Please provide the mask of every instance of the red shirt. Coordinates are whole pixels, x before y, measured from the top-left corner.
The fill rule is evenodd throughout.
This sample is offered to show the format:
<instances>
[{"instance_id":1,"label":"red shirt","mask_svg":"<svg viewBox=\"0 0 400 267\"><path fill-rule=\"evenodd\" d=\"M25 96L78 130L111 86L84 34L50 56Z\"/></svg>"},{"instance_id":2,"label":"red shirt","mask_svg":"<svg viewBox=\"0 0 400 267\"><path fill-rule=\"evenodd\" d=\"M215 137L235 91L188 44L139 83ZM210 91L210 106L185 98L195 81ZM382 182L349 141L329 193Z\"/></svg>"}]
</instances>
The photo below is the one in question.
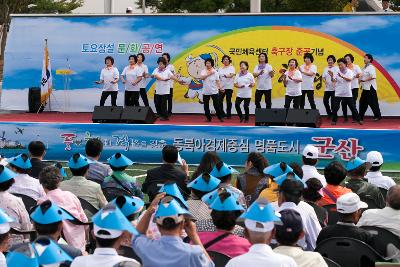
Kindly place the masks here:
<instances>
[{"instance_id":1,"label":"red shirt","mask_svg":"<svg viewBox=\"0 0 400 267\"><path fill-rule=\"evenodd\" d=\"M317 203L319 206L323 206L327 205L336 204L336 200L341 196L347 193L351 193L352 191L349 189L345 187L332 185L329 184L324 188L321 190L325 193L324 194L323 198L318 201Z\"/></svg>"}]
</instances>

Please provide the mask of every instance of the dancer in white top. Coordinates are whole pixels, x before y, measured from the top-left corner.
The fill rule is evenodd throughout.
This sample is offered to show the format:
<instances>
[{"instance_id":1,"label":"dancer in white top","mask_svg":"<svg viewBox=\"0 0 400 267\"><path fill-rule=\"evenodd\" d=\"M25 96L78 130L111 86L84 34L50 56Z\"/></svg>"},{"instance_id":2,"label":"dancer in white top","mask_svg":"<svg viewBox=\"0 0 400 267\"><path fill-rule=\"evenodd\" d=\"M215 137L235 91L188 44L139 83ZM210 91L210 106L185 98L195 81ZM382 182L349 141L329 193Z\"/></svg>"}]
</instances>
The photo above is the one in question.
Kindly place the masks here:
<instances>
[{"instance_id":1,"label":"dancer in white top","mask_svg":"<svg viewBox=\"0 0 400 267\"><path fill-rule=\"evenodd\" d=\"M297 69L298 65L298 61L295 59L289 59L288 64L289 70L283 69L280 70L281 76L278 81L283 81L284 85L286 87L285 100L284 108L289 109L292 101L293 101L293 109L299 109L301 100L302 91L301 90L302 76L301 72Z\"/></svg>"},{"instance_id":2,"label":"dancer in white top","mask_svg":"<svg viewBox=\"0 0 400 267\"><path fill-rule=\"evenodd\" d=\"M121 76L121 80L125 87L125 106L139 106L140 83L142 79L143 71L140 67L136 66L137 59L137 55L129 55L129 65L124 68Z\"/></svg>"},{"instance_id":3,"label":"dancer in white top","mask_svg":"<svg viewBox=\"0 0 400 267\"><path fill-rule=\"evenodd\" d=\"M347 54L344 56L344 60L345 58L347 64L347 68L351 70L353 73L353 80L351 81L352 95L356 106L357 99L358 97L359 85L359 79L361 74L361 70L359 66L355 64L353 64L354 60L354 56L351 54ZM344 123L348 121L347 110L347 106L344 106L342 102L342 110L344 119ZM353 115L353 122L355 122L355 118Z\"/></svg>"},{"instance_id":4,"label":"dancer in white top","mask_svg":"<svg viewBox=\"0 0 400 267\"><path fill-rule=\"evenodd\" d=\"M105 59L105 64L106 66L101 70L100 79L100 80L94 82L97 84L103 84L103 90L100 101L100 106L104 106L105 102L109 95L110 97L111 95L111 103L112 107L117 105L116 103L118 94L118 90L119 72L117 68L113 66L114 62L114 61L113 57L109 56L108 55Z\"/></svg>"},{"instance_id":5,"label":"dancer in white top","mask_svg":"<svg viewBox=\"0 0 400 267\"><path fill-rule=\"evenodd\" d=\"M170 117L172 115L173 99L173 94L174 80L170 80L169 82L170 86L170 92L168 96L167 109L168 113L168 117ZM175 74L175 69L173 65L171 64L170 63L171 57L169 53L163 53L162 56L167 62L166 69L170 71L174 76Z\"/></svg>"},{"instance_id":6,"label":"dancer in white top","mask_svg":"<svg viewBox=\"0 0 400 267\"><path fill-rule=\"evenodd\" d=\"M255 85L255 81L253 76L248 70L249 65L247 61L240 61L240 72L235 76L234 87L238 88L237 97L235 103L235 107L241 122L249 123L249 106L252 94L252 89ZM244 100L244 109L245 113L244 118L242 112L240 105Z\"/></svg>"},{"instance_id":7,"label":"dancer in white top","mask_svg":"<svg viewBox=\"0 0 400 267\"><path fill-rule=\"evenodd\" d=\"M316 65L312 64L314 60L313 54L309 53L305 53L303 59L304 57L304 60L305 64L301 65L299 69L302 74L302 87L301 85L302 93L300 107L302 109L304 109L305 105L305 100L306 94L309 101L311 109L316 109L316 107L314 97L314 79L316 75L317 71L317 69Z\"/></svg>"},{"instance_id":8,"label":"dancer in white top","mask_svg":"<svg viewBox=\"0 0 400 267\"><path fill-rule=\"evenodd\" d=\"M220 91L220 97L221 105L223 105L223 102L226 95L226 111L224 115L225 115L227 119L231 119L232 100L233 88L234 84L235 68L231 65L232 61L229 55L223 55L222 60L223 66L217 70L220 78L221 84L223 91Z\"/></svg>"},{"instance_id":9,"label":"dancer in white top","mask_svg":"<svg viewBox=\"0 0 400 267\"><path fill-rule=\"evenodd\" d=\"M139 83L140 91L140 96L142 99L144 106L148 107L149 105L146 88L147 84L147 77L148 79L151 75L149 73L148 67L143 62L145 61L145 57L143 53L138 53L137 56L137 61L136 66L142 69L142 79Z\"/></svg>"},{"instance_id":10,"label":"dancer in white top","mask_svg":"<svg viewBox=\"0 0 400 267\"><path fill-rule=\"evenodd\" d=\"M256 79L257 77L257 85L255 95L255 104L256 108L261 108L261 101L263 94L265 99L266 108L272 108L272 98L271 94L272 90L272 79L275 74L275 72L270 64L268 64L268 58L266 53L261 53L258 57L259 64L254 68L253 74Z\"/></svg>"},{"instance_id":11,"label":"dancer in white top","mask_svg":"<svg viewBox=\"0 0 400 267\"><path fill-rule=\"evenodd\" d=\"M323 75L322 73L323 80L325 83L325 89L324 94L323 101L326 111L328 118L332 118L332 112L334 97L335 92L334 91L334 83L332 82L332 78L338 71L338 67L334 65L336 63L336 59L334 55L330 55L327 57L327 61L328 65L324 70Z\"/></svg>"}]
</instances>

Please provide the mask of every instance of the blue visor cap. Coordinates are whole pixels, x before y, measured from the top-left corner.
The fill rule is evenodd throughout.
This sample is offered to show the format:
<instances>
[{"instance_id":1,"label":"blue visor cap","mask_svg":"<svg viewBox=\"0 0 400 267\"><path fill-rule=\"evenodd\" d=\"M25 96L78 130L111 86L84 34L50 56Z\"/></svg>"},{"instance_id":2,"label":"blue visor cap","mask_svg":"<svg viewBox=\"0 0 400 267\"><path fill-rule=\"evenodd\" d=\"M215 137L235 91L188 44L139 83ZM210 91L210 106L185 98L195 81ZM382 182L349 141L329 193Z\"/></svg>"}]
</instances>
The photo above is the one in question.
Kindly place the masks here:
<instances>
[{"instance_id":1,"label":"blue visor cap","mask_svg":"<svg viewBox=\"0 0 400 267\"><path fill-rule=\"evenodd\" d=\"M217 165L215 165L210 174L212 176L217 177L215 178L220 178L230 174L235 174L239 173L237 170L230 166L225 163L223 163L221 167L218 169Z\"/></svg>"},{"instance_id":2,"label":"blue visor cap","mask_svg":"<svg viewBox=\"0 0 400 267\"><path fill-rule=\"evenodd\" d=\"M1 165L0 166L0 183L2 183L12 179L16 177L18 175L6 167Z\"/></svg>"},{"instance_id":3,"label":"blue visor cap","mask_svg":"<svg viewBox=\"0 0 400 267\"><path fill-rule=\"evenodd\" d=\"M156 212L154 218L165 217L169 217L183 215L187 215L191 216L190 212L179 204L177 200L169 196L163 198L160 202Z\"/></svg>"},{"instance_id":4,"label":"blue visor cap","mask_svg":"<svg viewBox=\"0 0 400 267\"><path fill-rule=\"evenodd\" d=\"M8 253L6 258L7 266L12 266L31 267L39 267L39 261L34 248L32 244L30 243L24 243L15 250Z\"/></svg>"},{"instance_id":5,"label":"blue visor cap","mask_svg":"<svg viewBox=\"0 0 400 267\"><path fill-rule=\"evenodd\" d=\"M264 174L276 177L280 176L288 172L292 172L293 170L290 166L283 162L275 164L274 164L267 167L263 170Z\"/></svg>"},{"instance_id":6,"label":"blue visor cap","mask_svg":"<svg viewBox=\"0 0 400 267\"><path fill-rule=\"evenodd\" d=\"M229 189L224 187L220 187L213 191L204 195L201 199L201 200L209 206L214 202L221 193L225 192L234 193Z\"/></svg>"},{"instance_id":7,"label":"blue visor cap","mask_svg":"<svg viewBox=\"0 0 400 267\"><path fill-rule=\"evenodd\" d=\"M112 203L109 203L92 217L93 224L101 228L115 230L123 231L127 231L135 235L139 234L137 231L128 220L118 207Z\"/></svg>"},{"instance_id":8,"label":"blue visor cap","mask_svg":"<svg viewBox=\"0 0 400 267\"><path fill-rule=\"evenodd\" d=\"M7 161L11 164L21 169L28 169L32 168L32 166L31 162L29 158L26 154L21 154L17 156L9 159Z\"/></svg>"},{"instance_id":9,"label":"blue visor cap","mask_svg":"<svg viewBox=\"0 0 400 267\"><path fill-rule=\"evenodd\" d=\"M11 222L15 222L15 219L6 214L0 207L0 224L11 223Z\"/></svg>"},{"instance_id":10,"label":"blue visor cap","mask_svg":"<svg viewBox=\"0 0 400 267\"><path fill-rule=\"evenodd\" d=\"M176 183L169 183L165 184L160 188L159 193L165 192L166 194L167 195L172 196L176 198L188 209L189 207L186 201L180 191Z\"/></svg>"},{"instance_id":11,"label":"blue visor cap","mask_svg":"<svg viewBox=\"0 0 400 267\"><path fill-rule=\"evenodd\" d=\"M346 166L346 170L349 171L353 170L357 168L366 163L366 161L358 157L352 159L350 159Z\"/></svg>"},{"instance_id":12,"label":"blue visor cap","mask_svg":"<svg viewBox=\"0 0 400 267\"><path fill-rule=\"evenodd\" d=\"M53 202L52 202L48 200L41 204L36 207L33 211L30 216L33 221L40 224L49 224L58 222L66 220L74 220L74 218L68 213L63 209L58 206Z\"/></svg>"},{"instance_id":13,"label":"blue visor cap","mask_svg":"<svg viewBox=\"0 0 400 267\"><path fill-rule=\"evenodd\" d=\"M139 212L143 209L144 205L144 201L137 197L119 196L118 197L111 201L111 203L112 203L118 207L124 215L126 217L131 216L129 215L135 214Z\"/></svg>"},{"instance_id":14,"label":"blue visor cap","mask_svg":"<svg viewBox=\"0 0 400 267\"><path fill-rule=\"evenodd\" d=\"M228 192L219 193L215 200L211 203L210 207L212 210L221 211L242 211L244 210L243 206L239 204L238 200L232 193Z\"/></svg>"},{"instance_id":15,"label":"blue visor cap","mask_svg":"<svg viewBox=\"0 0 400 267\"><path fill-rule=\"evenodd\" d=\"M93 163L93 161L87 158L81 154L77 153L78 154L74 154L70 159L68 163L68 167L72 169L79 169L88 165L91 163ZM79 154L79 158L78 156Z\"/></svg>"},{"instance_id":16,"label":"blue visor cap","mask_svg":"<svg viewBox=\"0 0 400 267\"><path fill-rule=\"evenodd\" d=\"M264 223L269 222L280 222L279 213L276 213L274 209L270 203L265 199L257 199L239 218L241 220L247 219L255 221Z\"/></svg>"},{"instance_id":17,"label":"blue visor cap","mask_svg":"<svg viewBox=\"0 0 400 267\"><path fill-rule=\"evenodd\" d=\"M302 182L305 187L306 185L296 174L292 172L288 172L288 173L283 174L273 179L279 186L281 186L283 182L287 179L292 179L297 180Z\"/></svg>"},{"instance_id":18,"label":"blue visor cap","mask_svg":"<svg viewBox=\"0 0 400 267\"><path fill-rule=\"evenodd\" d=\"M129 166L133 164L134 162L122 154L121 153L117 153L107 159L108 164L112 166L117 168Z\"/></svg>"},{"instance_id":19,"label":"blue visor cap","mask_svg":"<svg viewBox=\"0 0 400 267\"><path fill-rule=\"evenodd\" d=\"M65 262L66 261L72 261L72 258L53 241L50 238L46 237L41 237L36 240L33 244L34 247L38 256L39 263L41 266Z\"/></svg>"},{"instance_id":20,"label":"blue visor cap","mask_svg":"<svg viewBox=\"0 0 400 267\"><path fill-rule=\"evenodd\" d=\"M187 185L188 188L192 188L198 190L202 192L210 192L215 189L217 188L221 181L221 180L207 173L204 173L192 181Z\"/></svg>"},{"instance_id":21,"label":"blue visor cap","mask_svg":"<svg viewBox=\"0 0 400 267\"><path fill-rule=\"evenodd\" d=\"M64 169L61 164L58 163L51 165L59 169L60 173L63 178L67 178L67 175Z\"/></svg>"}]
</instances>

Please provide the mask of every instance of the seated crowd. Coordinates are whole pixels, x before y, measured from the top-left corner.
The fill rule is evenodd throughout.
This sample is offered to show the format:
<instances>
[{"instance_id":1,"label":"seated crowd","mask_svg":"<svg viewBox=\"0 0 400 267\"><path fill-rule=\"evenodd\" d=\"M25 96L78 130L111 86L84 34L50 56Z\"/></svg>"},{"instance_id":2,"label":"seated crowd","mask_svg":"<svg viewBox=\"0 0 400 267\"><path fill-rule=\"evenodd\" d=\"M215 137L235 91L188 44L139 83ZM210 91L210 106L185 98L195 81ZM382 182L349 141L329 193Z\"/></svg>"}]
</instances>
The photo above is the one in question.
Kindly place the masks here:
<instances>
[{"instance_id":1,"label":"seated crowd","mask_svg":"<svg viewBox=\"0 0 400 267\"><path fill-rule=\"evenodd\" d=\"M242 174L226 163L214 152L206 152L194 173L190 177L188 166L174 146L166 145L162 151L163 164L156 168L148 170L144 183L140 185L136 178L128 175L125 171L134 162L119 152L107 159L107 164L99 162L104 145L97 139L89 139L86 144L85 155L74 153L68 161L68 167L72 177L68 177L61 164L52 164L43 161L46 153L45 145L40 140L29 143L29 154L23 154L1 161L0 168L0 266L66 266L81 267L98 265L103 267L132 266L200 267L205 266L289 266L314 267L326 266L333 260L346 261L322 253L324 246L335 238L356 240L376 253L383 260L396 262L400 260L400 247L390 247L367 227L389 232L400 245L400 187L389 177L383 175L380 170L383 164L383 156L377 151L368 152L366 160L358 158L351 159L345 166L340 161L333 161L326 165L322 175L317 169L319 150L310 144L305 147L302 154L302 164L281 162L273 165L260 153L253 152L249 154ZM145 204L145 193L150 201ZM370 266L364 263L359 266Z\"/></svg>"}]
</instances>

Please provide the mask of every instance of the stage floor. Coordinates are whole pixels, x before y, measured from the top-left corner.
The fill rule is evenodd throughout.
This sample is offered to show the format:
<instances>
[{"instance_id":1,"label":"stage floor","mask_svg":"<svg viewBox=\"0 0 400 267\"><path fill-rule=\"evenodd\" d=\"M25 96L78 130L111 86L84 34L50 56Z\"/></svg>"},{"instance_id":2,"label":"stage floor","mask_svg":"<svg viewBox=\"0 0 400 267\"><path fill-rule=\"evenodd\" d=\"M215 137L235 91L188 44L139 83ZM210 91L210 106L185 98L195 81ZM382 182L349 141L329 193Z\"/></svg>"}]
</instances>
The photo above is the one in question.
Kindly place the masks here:
<instances>
[{"instance_id":1,"label":"stage floor","mask_svg":"<svg viewBox=\"0 0 400 267\"><path fill-rule=\"evenodd\" d=\"M46 112L37 114L29 113L17 113L6 113L0 114L0 122L36 122L59 123L92 123L91 118L93 113L72 113ZM254 116L251 116L249 123L240 123L238 117L234 116L230 119L225 119L225 121L221 122L214 116L212 122L206 122L204 116L200 114L176 114L171 117L169 121L161 121L157 120L155 124L191 125L230 126L254 126ZM337 128L360 129L389 129L400 130L400 118L385 118L377 122L373 121L372 118L365 118L363 126L355 123L352 123L350 118L349 122L344 123L343 118L339 118L337 125L333 126L331 125L331 121L327 118L323 116L322 121L321 128Z\"/></svg>"}]
</instances>

